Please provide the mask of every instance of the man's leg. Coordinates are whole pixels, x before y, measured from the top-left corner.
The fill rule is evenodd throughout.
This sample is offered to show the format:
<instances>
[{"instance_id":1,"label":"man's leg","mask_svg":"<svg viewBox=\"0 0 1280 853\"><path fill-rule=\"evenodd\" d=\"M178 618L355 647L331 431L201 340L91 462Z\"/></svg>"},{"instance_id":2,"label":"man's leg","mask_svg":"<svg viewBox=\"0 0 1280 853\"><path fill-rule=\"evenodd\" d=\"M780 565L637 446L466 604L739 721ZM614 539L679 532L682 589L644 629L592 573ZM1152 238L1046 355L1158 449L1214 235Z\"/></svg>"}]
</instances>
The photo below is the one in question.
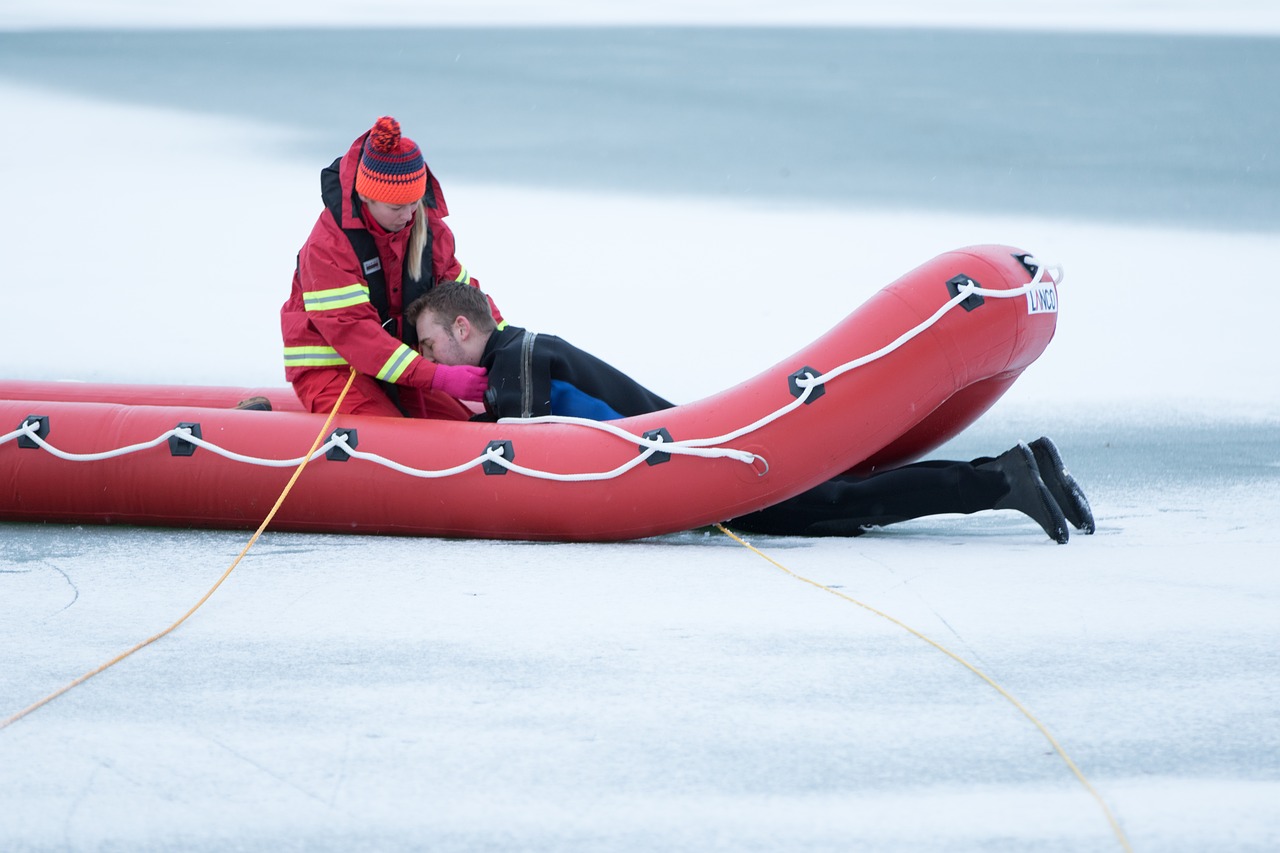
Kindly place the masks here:
<instances>
[{"instance_id":1,"label":"man's leg","mask_svg":"<svg viewBox=\"0 0 1280 853\"><path fill-rule=\"evenodd\" d=\"M1069 537L1065 517L1039 475L1031 450L1021 444L998 457L970 461L931 461L912 464L866 476L840 475L804 493L763 510L733 519L729 525L746 531L777 535L828 536L857 536L868 527L886 525L926 516L947 513L967 514L989 509L1015 509L1032 517L1056 542L1065 543Z\"/></svg>"}]
</instances>

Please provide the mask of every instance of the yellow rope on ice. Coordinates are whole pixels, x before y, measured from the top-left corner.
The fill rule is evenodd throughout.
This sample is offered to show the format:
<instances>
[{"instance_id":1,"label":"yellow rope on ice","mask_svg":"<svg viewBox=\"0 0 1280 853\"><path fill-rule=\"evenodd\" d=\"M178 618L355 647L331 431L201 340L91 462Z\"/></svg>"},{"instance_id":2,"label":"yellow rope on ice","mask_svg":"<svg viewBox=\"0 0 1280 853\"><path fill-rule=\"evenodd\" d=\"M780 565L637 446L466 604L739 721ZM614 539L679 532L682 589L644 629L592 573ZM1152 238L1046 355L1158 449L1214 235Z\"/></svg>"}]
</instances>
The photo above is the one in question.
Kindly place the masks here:
<instances>
[{"instance_id":1,"label":"yellow rope on ice","mask_svg":"<svg viewBox=\"0 0 1280 853\"><path fill-rule=\"evenodd\" d=\"M353 367L346 384L308 453L297 467L272 508L238 556L212 586L187 612L165 629L128 649L105 663L79 677L56 691L0 722L0 730L5 728L138 651L174 631L208 600L239 564L273 519L313 455L328 432L333 421L354 380L356 373Z\"/></svg>"},{"instance_id":2,"label":"yellow rope on ice","mask_svg":"<svg viewBox=\"0 0 1280 853\"><path fill-rule=\"evenodd\" d=\"M715 524L720 531L795 579L850 602L892 623L932 646L969 670L980 678L1007 700L1036 727L1075 776L1097 803L1106 817L1116 838L1126 851L1132 851L1132 847L1117 819L1102 797L1043 723L1026 707L984 672L941 644L895 618L861 601L830 587L798 574L733 533L721 524Z\"/></svg>"}]
</instances>

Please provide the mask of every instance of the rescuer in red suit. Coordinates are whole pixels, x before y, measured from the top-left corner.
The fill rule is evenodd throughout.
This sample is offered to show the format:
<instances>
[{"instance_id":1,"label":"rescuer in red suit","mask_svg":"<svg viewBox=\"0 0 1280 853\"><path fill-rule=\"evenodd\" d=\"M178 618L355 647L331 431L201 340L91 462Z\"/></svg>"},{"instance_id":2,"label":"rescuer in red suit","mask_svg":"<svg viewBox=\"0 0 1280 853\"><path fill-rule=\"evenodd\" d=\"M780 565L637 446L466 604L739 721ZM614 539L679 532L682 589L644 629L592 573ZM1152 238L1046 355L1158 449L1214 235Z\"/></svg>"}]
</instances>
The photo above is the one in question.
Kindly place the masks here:
<instances>
[{"instance_id":1,"label":"rescuer in red suit","mask_svg":"<svg viewBox=\"0 0 1280 853\"><path fill-rule=\"evenodd\" d=\"M342 407L343 413L466 419L473 411L459 401L480 401L486 389L485 371L479 367L438 365L419 356L415 330L403 321L403 307L439 282L476 283L455 255L455 238L444 220L448 211L440 186L414 141L402 135L397 120L383 116L320 175L324 209L298 255L290 296L280 310L286 377L309 412L330 412L353 368L358 373ZM492 316L501 324L501 314L490 301Z\"/></svg>"}]
</instances>

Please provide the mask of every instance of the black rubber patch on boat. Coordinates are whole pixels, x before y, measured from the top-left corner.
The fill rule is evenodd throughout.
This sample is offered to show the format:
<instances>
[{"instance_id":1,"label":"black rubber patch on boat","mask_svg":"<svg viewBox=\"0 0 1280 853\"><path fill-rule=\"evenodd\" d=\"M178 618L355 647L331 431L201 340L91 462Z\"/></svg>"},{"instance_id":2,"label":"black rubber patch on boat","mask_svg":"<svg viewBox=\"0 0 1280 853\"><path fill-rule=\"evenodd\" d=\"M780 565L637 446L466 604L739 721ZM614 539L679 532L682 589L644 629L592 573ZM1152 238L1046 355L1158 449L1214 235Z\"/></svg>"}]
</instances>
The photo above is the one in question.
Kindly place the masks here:
<instances>
[{"instance_id":1,"label":"black rubber patch on boat","mask_svg":"<svg viewBox=\"0 0 1280 853\"><path fill-rule=\"evenodd\" d=\"M648 440L660 440L663 442L673 442L672 436L666 428L658 428L643 432L642 437ZM662 451L654 451L646 460L647 464L651 466L669 461L671 457L670 453ZM642 453L649 449L647 445L641 444L639 448Z\"/></svg>"},{"instance_id":2,"label":"black rubber patch on boat","mask_svg":"<svg viewBox=\"0 0 1280 853\"><path fill-rule=\"evenodd\" d=\"M981 288L979 283L967 275L961 274L954 277L946 282L950 296L953 298L959 295L961 287L971 283ZM974 310L984 304L984 298L979 294L973 293L960 303L961 307L967 312Z\"/></svg>"},{"instance_id":3,"label":"black rubber patch on boat","mask_svg":"<svg viewBox=\"0 0 1280 853\"><path fill-rule=\"evenodd\" d=\"M358 433L356 429L346 428L337 428L329 435L329 440L339 436L345 437L347 447L354 449L358 446ZM342 462L350 461L351 457L346 448L339 445L328 448L324 457L329 461Z\"/></svg>"},{"instance_id":4,"label":"black rubber patch on boat","mask_svg":"<svg viewBox=\"0 0 1280 853\"><path fill-rule=\"evenodd\" d=\"M49 416L38 415L33 414L27 416L19 426L21 428L34 422L38 422L35 432L37 436L43 439L47 438L50 429ZM26 434L18 436L18 446L22 448L35 449L40 449L40 445L32 438Z\"/></svg>"},{"instance_id":5,"label":"black rubber patch on boat","mask_svg":"<svg viewBox=\"0 0 1280 853\"><path fill-rule=\"evenodd\" d=\"M485 452L501 449L503 459L509 462L514 460L513 443L509 440L490 440ZM487 460L482 463L482 470L487 475L505 475L508 470L505 466L491 460Z\"/></svg>"},{"instance_id":6,"label":"black rubber patch on boat","mask_svg":"<svg viewBox=\"0 0 1280 853\"><path fill-rule=\"evenodd\" d=\"M801 397L805 390L798 385L798 380L808 377L817 377L821 375L816 369L806 365L788 376L788 384L791 395L797 399ZM825 394L825 383L811 387L809 396L805 401L805 405L810 404Z\"/></svg>"},{"instance_id":7,"label":"black rubber patch on boat","mask_svg":"<svg viewBox=\"0 0 1280 853\"><path fill-rule=\"evenodd\" d=\"M196 445L177 435L171 435L168 440L168 445L172 457L190 457L198 449ZM189 429L192 436L196 438L202 438L201 425L196 422L181 422L177 424L176 429Z\"/></svg>"},{"instance_id":8,"label":"black rubber patch on boat","mask_svg":"<svg viewBox=\"0 0 1280 853\"><path fill-rule=\"evenodd\" d=\"M1033 256L1029 254L1013 254L1012 256L1020 263L1033 278L1038 272L1039 268L1036 264L1028 262Z\"/></svg>"}]
</instances>

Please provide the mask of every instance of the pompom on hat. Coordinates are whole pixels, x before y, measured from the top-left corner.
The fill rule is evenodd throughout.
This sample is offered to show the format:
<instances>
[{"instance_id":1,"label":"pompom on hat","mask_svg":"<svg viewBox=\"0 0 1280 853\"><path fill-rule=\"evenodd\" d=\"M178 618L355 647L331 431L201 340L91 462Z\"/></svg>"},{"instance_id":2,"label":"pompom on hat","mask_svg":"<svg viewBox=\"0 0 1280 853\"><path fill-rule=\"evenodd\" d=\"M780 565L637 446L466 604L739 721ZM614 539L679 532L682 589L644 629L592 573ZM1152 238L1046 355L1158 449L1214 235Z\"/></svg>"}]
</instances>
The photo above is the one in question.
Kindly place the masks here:
<instances>
[{"instance_id":1,"label":"pompom on hat","mask_svg":"<svg viewBox=\"0 0 1280 853\"><path fill-rule=\"evenodd\" d=\"M365 141L355 181L356 191L366 198L383 203L397 205L416 202L425 195L427 183L427 172L424 159L418 146L411 140L402 136L399 122L390 116L384 116L377 120Z\"/></svg>"}]
</instances>

